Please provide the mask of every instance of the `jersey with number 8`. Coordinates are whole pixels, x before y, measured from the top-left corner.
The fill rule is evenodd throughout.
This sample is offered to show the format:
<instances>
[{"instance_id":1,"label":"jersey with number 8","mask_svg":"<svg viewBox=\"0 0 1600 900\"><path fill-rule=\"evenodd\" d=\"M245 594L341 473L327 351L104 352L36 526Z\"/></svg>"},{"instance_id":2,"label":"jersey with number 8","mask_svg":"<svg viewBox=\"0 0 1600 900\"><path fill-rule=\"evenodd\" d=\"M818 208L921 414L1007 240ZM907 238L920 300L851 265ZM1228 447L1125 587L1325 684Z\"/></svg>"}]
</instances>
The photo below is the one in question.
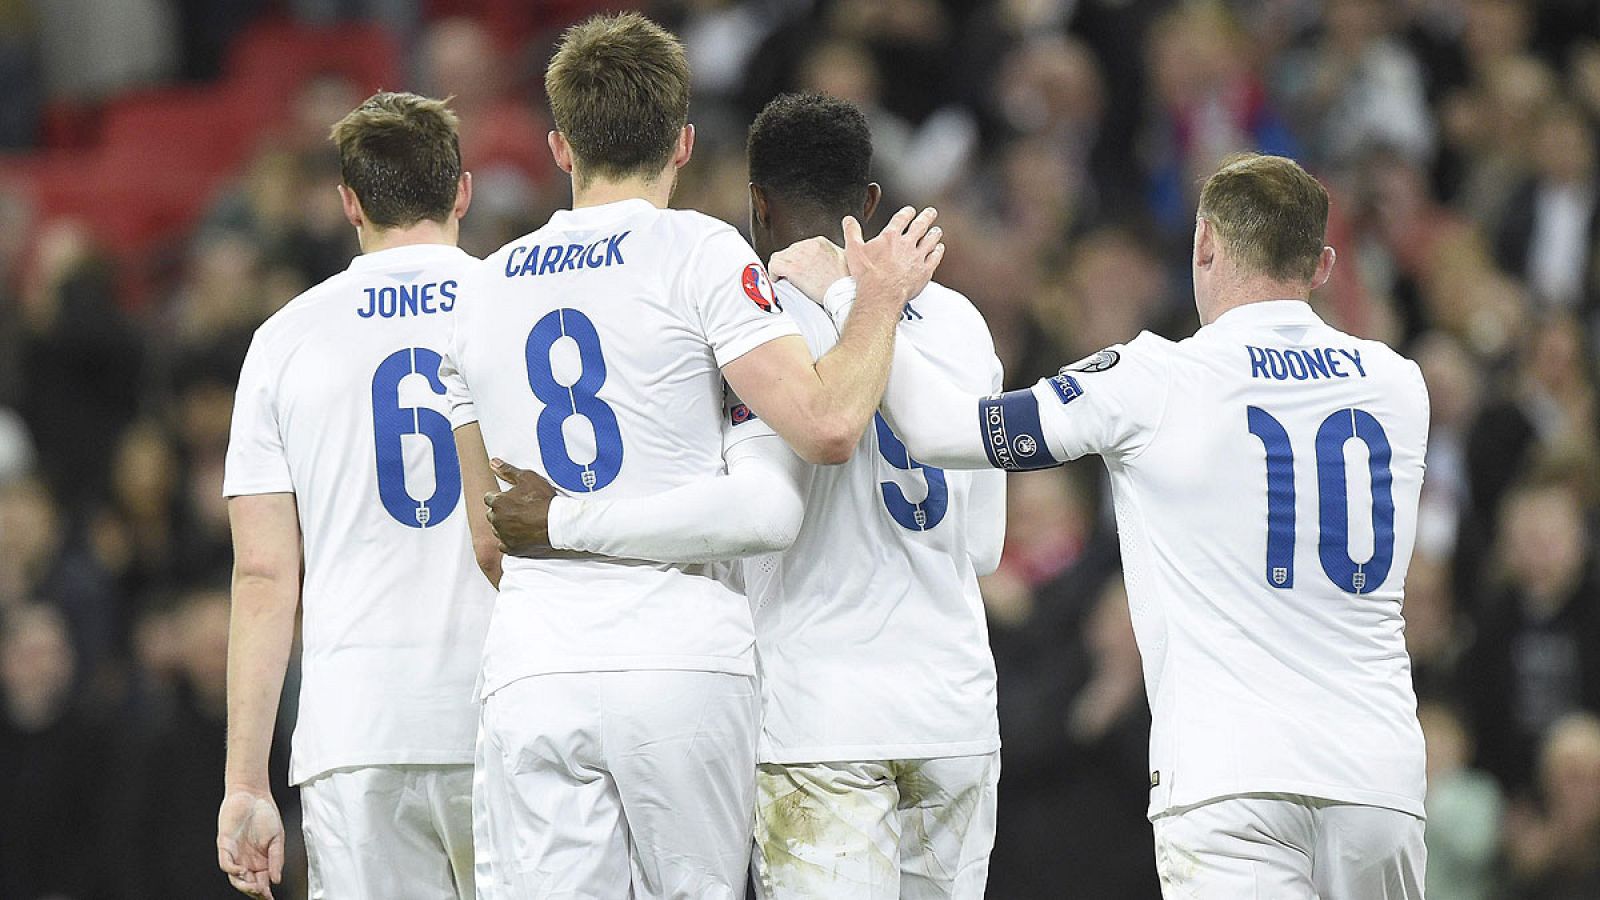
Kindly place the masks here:
<instances>
[{"instance_id":1,"label":"jersey with number 8","mask_svg":"<svg viewBox=\"0 0 1600 900\"><path fill-rule=\"evenodd\" d=\"M777 305L754 252L732 227L695 212L659 209L641 199L557 212L546 226L511 243L483 262L465 281L445 370L455 428L477 420L490 454L542 475L562 492L626 497L655 493L721 472L722 366L763 343L799 331ZM660 669L753 673L753 631L747 602L739 591L719 581L711 567L608 560L535 560L508 558L485 654L485 693L523 676L555 672Z\"/></svg>"},{"instance_id":2,"label":"jersey with number 8","mask_svg":"<svg viewBox=\"0 0 1600 900\"><path fill-rule=\"evenodd\" d=\"M1423 813L1424 761L1401 613L1404 580L1413 545L1429 415L1426 391L1418 367L1380 343L1353 338L1324 324L1303 301L1269 301L1235 308L1179 344L1146 334L1043 380L1028 393L984 403L985 415L1007 420L985 425L994 458L1103 456L1111 476L1127 587L1152 709L1152 815L1216 798L1246 793L1288 793ZM1037 429L1022 426L1036 403ZM1044 448L1026 446L1029 435L1043 437Z\"/></svg>"}]
</instances>

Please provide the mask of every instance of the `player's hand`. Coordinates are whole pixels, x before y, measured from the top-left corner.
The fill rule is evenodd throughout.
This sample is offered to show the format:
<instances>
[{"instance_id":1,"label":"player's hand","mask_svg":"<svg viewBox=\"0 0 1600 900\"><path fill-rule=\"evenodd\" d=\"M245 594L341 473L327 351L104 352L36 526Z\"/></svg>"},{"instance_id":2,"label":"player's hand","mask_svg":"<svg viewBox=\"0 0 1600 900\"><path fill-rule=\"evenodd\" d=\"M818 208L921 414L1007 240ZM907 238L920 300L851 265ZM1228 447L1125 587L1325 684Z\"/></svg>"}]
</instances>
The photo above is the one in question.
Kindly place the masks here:
<instances>
[{"instance_id":1,"label":"player's hand","mask_svg":"<svg viewBox=\"0 0 1600 900\"><path fill-rule=\"evenodd\" d=\"M511 486L508 490L488 492L484 497L489 522L500 542L501 552L517 556L547 556L539 551L549 549L548 518L550 502L556 494L554 488L538 474L520 469L499 459L490 461L495 475Z\"/></svg>"},{"instance_id":2,"label":"player's hand","mask_svg":"<svg viewBox=\"0 0 1600 900\"><path fill-rule=\"evenodd\" d=\"M819 236L798 242L774 254L771 259L769 270L772 277L786 279L813 301L820 304L826 292L834 283L850 274L844 250L825 237Z\"/></svg>"},{"instance_id":3,"label":"player's hand","mask_svg":"<svg viewBox=\"0 0 1600 900\"><path fill-rule=\"evenodd\" d=\"M230 786L219 811L217 843L219 865L233 887L245 894L269 900L273 897L271 885L281 882L284 857L284 829L280 814L269 791Z\"/></svg>"},{"instance_id":4,"label":"player's hand","mask_svg":"<svg viewBox=\"0 0 1600 900\"><path fill-rule=\"evenodd\" d=\"M870 241L864 241L860 225L854 217L847 217L843 223L846 246L845 251L850 273L858 280L856 307L884 305L891 307L896 314L927 285L944 254L941 229L934 225L938 211L930 207L917 214L912 207L905 207L893 216L879 235Z\"/></svg>"}]
</instances>

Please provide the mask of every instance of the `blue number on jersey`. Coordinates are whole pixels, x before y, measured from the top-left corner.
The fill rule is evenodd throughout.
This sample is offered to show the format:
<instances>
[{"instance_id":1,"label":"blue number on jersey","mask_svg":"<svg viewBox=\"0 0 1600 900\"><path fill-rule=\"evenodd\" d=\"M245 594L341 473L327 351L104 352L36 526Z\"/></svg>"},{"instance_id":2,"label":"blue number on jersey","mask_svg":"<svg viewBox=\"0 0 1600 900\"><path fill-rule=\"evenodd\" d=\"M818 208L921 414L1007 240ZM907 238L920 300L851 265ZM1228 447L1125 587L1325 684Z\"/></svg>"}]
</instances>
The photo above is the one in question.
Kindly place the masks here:
<instances>
[{"instance_id":1,"label":"blue number on jersey","mask_svg":"<svg viewBox=\"0 0 1600 900\"><path fill-rule=\"evenodd\" d=\"M1267 547L1266 559L1268 584L1276 588L1292 588L1294 582L1295 517L1295 492L1293 455L1288 434L1281 423L1263 410L1253 406L1248 409L1249 431L1262 441L1266 457L1268 502Z\"/></svg>"},{"instance_id":2,"label":"blue number on jersey","mask_svg":"<svg viewBox=\"0 0 1600 900\"><path fill-rule=\"evenodd\" d=\"M441 358L439 353L426 348L405 348L392 353L380 363L374 374L371 386L377 476L380 498L390 516L407 527L425 528L439 523L449 516L459 501L462 493L460 470L449 419L437 410L421 407L401 407L398 388L402 380L412 374L422 375L435 394L444 395L445 388L438 375ZM431 444L435 483L434 494L423 502L413 499L406 486L402 436L410 434L424 435Z\"/></svg>"},{"instance_id":3,"label":"blue number on jersey","mask_svg":"<svg viewBox=\"0 0 1600 900\"><path fill-rule=\"evenodd\" d=\"M606 381L607 371L598 333L590 319L577 309L557 309L544 316L529 333L525 351L528 380L534 395L545 405L537 421L537 434L542 460L549 480L558 486L573 492L593 492L605 487L618 476L624 455L620 428L614 410L596 395ZM582 465L572 459L562 426L574 414L588 419L595 436L595 459ZM553 372L552 348L562 337L572 338L579 352L580 375L571 386L558 383Z\"/></svg>"},{"instance_id":4,"label":"blue number on jersey","mask_svg":"<svg viewBox=\"0 0 1600 900\"><path fill-rule=\"evenodd\" d=\"M905 471L921 470L927 485L927 495L920 503L911 503L900 486L892 480L880 481L880 487L885 507L890 516L901 526L911 531L927 531L937 526L947 513L948 493L945 472L941 469L925 465L910 457L907 449L879 413L874 417L879 451L884 460L897 469Z\"/></svg>"},{"instance_id":5,"label":"blue number on jersey","mask_svg":"<svg viewBox=\"0 0 1600 900\"><path fill-rule=\"evenodd\" d=\"M1371 414L1359 409L1342 409L1331 414L1320 424L1315 441L1319 507L1319 555L1323 571L1336 586L1347 593L1362 594L1378 588L1385 580L1393 561L1395 512L1392 493L1391 448L1383 427ZM1253 405L1247 411L1250 432L1261 440L1266 454L1268 490L1267 584L1283 590L1294 586L1295 501L1293 455L1287 431L1272 415ZM1361 440L1368 447L1374 548L1371 558L1360 564L1350 557L1345 443L1352 438Z\"/></svg>"}]
</instances>

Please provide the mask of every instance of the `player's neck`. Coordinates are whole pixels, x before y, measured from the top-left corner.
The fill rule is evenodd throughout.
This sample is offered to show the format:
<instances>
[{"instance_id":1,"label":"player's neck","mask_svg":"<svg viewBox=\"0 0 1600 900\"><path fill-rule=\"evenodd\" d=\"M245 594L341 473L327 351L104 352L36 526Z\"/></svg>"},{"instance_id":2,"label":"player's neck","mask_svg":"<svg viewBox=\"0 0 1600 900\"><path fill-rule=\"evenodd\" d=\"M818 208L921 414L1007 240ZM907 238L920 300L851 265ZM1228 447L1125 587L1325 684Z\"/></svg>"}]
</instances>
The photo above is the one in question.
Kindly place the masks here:
<instances>
[{"instance_id":1,"label":"player's neck","mask_svg":"<svg viewBox=\"0 0 1600 900\"><path fill-rule=\"evenodd\" d=\"M425 245L440 245L457 246L459 238L459 221L452 218L443 223L425 220L403 228L374 229L369 227L358 230L358 239L363 253L372 253L404 246Z\"/></svg>"},{"instance_id":2,"label":"player's neck","mask_svg":"<svg viewBox=\"0 0 1600 900\"><path fill-rule=\"evenodd\" d=\"M667 171L653 176L635 176L614 180L596 178L586 179L573 178L573 209L598 206L633 199L642 199L659 208L668 208L675 179Z\"/></svg>"},{"instance_id":3,"label":"player's neck","mask_svg":"<svg viewBox=\"0 0 1600 900\"><path fill-rule=\"evenodd\" d=\"M1283 281L1267 278L1247 278L1218 287L1205 324L1209 324L1230 310L1260 302L1291 299L1309 301L1309 286L1303 282Z\"/></svg>"}]
</instances>

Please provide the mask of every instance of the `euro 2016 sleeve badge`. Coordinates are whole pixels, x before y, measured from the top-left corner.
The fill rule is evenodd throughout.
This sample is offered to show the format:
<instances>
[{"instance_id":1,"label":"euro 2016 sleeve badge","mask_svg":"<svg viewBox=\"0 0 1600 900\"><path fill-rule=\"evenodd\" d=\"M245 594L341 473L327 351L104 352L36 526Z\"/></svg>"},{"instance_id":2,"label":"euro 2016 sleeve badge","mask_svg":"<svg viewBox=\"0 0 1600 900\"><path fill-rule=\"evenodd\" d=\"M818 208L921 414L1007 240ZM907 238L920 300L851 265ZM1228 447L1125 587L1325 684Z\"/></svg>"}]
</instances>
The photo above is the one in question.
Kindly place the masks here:
<instances>
[{"instance_id":1,"label":"euro 2016 sleeve badge","mask_svg":"<svg viewBox=\"0 0 1600 900\"><path fill-rule=\"evenodd\" d=\"M759 308L765 313L782 312L781 304L776 295L772 281L761 265L755 263L746 266L741 275L741 286L745 294Z\"/></svg>"}]
</instances>

